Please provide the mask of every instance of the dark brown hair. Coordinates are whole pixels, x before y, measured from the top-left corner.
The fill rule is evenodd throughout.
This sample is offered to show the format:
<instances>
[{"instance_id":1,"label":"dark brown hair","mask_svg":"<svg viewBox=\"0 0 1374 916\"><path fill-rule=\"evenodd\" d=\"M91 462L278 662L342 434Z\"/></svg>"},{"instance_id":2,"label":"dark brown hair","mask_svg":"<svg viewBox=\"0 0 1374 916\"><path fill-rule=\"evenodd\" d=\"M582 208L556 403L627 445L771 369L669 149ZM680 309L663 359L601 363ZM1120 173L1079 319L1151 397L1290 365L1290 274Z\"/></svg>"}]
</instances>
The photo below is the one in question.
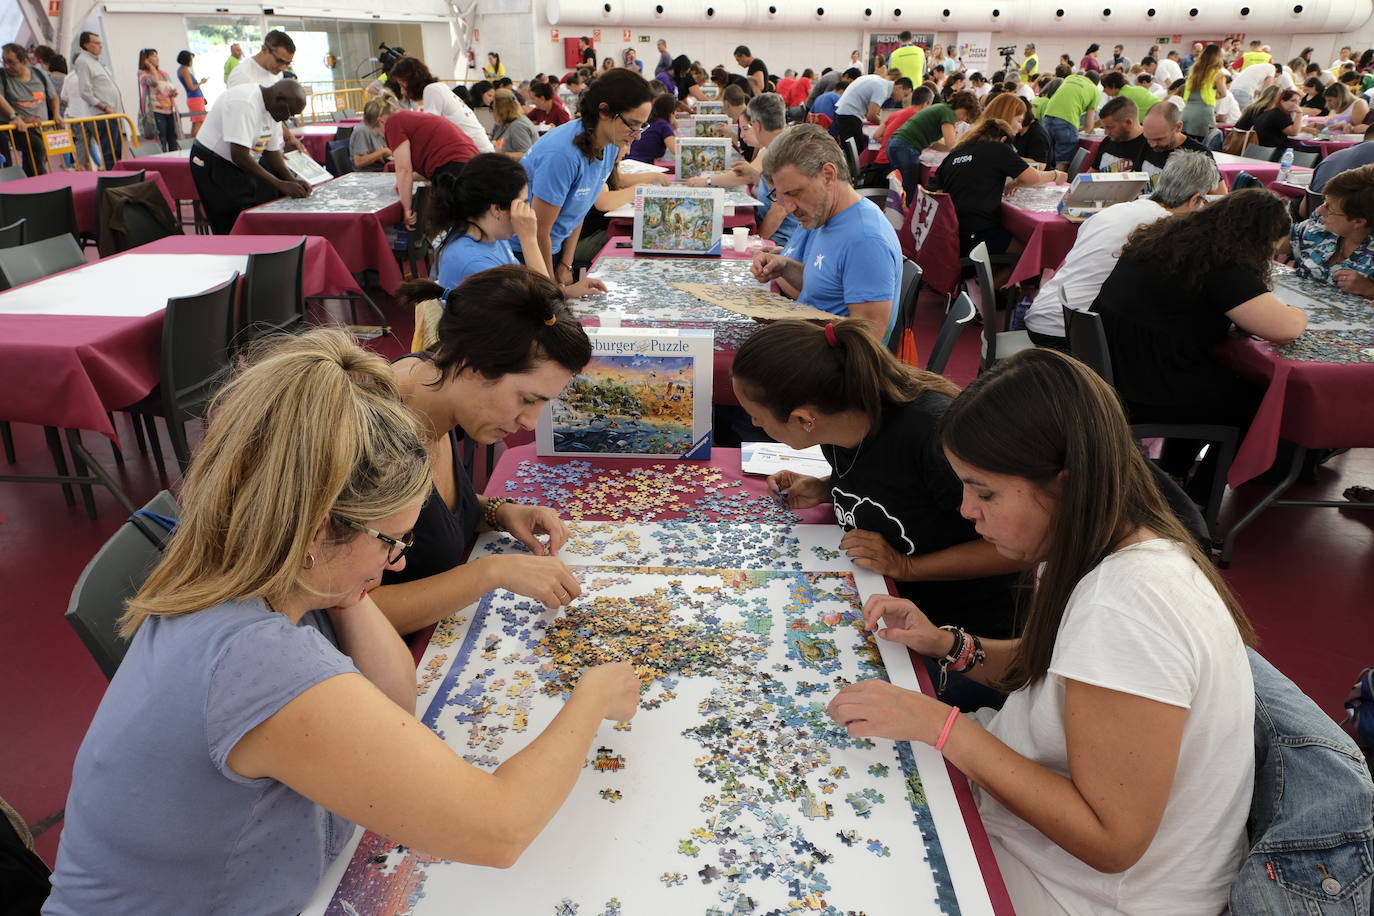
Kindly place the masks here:
<instances>
[{"instance_id":1,"label":"dark brown hair","mask_svg":"<svg viewBox=\"0 0 1374 916\"><path fill-rule=\"evenodd\" d=\"M1002 361L973 381L945 412L938 429L943 447L962 462L989 473L1016 476L1043 488L1061 480L1048 534L1049 544L1021 640L1000 686L1011 691L1037 682L1047 673L1064 613L1077 583L1114 551L1120 541L1142 527L1179 545L1188 555L1228 609L1244 643L1253 646L1258 640L1238 601L1168 505L1131 434L1117 394L1091 369L1062 353L1037 347Z\"/></svg>"},{"instance_id":2,"label":"dark brown hair","mask_svg":"<svg viewBox=\"0 0 1374 916\"><path fill-rule=\"evenodd\" d=\"M622 68L616 68L597 77L588 87L579 104L579 117L584 129L573 139L573 143L589 161L600 160L603 150L596 146L595 135L601 114L616 117L626 111L652 101L654 95L646 80L636 72Z\"/></svg>"},{"instance_id":3,"label":"dark brown hair","mask_svg":"<svg viewBox=\"0 0 1374 916\"><path fill-rule=\"evenodd\" d=\"M1338 173L1325 183L1323 191L1327 198L1336 198L1340 203L1340 208L1348 219L1364 219L1368 225L1374 225L1374 165L1366 165Z\"/></svg>"},{"instance_id":4,"label":"dark brown hair","mask_svg":"<svg viewBox=\"0 0 1374 916\"><path fill-rule=\"evenodd\" d=\"M404 57L394 62L389 74L390 79L400 80L404 87L404 93L407 98L413 101L420 101L423 97L423 90L429 85L438 81L424 63L418 59L411 57Z\"/></svg>"},{"instance_id":5,"label":"dark brown hair","mask_svg":"<svg viewBox=\"0 0 1374 916\"><path fill-rule=\"evenodd\" d=\"M748 391L749 398L761 404L783 423L797 407L810 406L829 416L854 409L864 412L874 430L879 426L884 407L907 403L932 390L954 397L959 389L942 376L903 364L873 337L865 322L851 318L832 323L837 345L831 346L822 327L800 320L779 320L755 332L736 352L731 373Z\"/></svg>"},{"instance_id":6,"label":"dark brown hair","mask_svg":"<svg viewBox=\"0 0 1374 916\"><path fill-rule=\"evenodd\" d=\"M1233 265L1246 269L1268 284L1273 244L1288 232L1290 224L1287 208L1280 198L1264 188L1252 188L1230 193L1202 209L1151 223L1132 232L1121 252L1120 259L1145 262L1179 287L1195 288L1201 284L1203 277L1218 265Z\"/></svg>"}]
</instances>

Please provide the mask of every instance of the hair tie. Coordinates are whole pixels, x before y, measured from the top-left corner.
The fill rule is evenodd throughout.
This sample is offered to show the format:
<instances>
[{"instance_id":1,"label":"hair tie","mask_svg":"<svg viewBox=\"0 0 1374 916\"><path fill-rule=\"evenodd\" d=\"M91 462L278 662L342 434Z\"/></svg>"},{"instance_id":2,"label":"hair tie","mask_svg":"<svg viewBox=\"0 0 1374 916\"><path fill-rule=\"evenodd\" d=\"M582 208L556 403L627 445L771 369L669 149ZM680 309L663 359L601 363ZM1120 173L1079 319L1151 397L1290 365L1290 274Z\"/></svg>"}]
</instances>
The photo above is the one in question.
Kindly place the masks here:
<instances>
[{"instance_id":1,"label":"hair tie","mask_svg":"<svg viewBox=\"0 0 1374 916\"><path fill-rule=\"evenodd\" d=\"M835 331L833 322L827 322L824 327L824 333L829 346L832 348L836 348L840 345Z\"/></svg>"},{"instance_id":2,"label":"hair tie","mask_svg":"<svg viewBox=\"0 0 1374 916\"><path fill-rule=\"evenodd\" d=\"M547 326L554 326L557 322L557 314L552 314L549 318L545 319L543 323Z\"/></svg>"}]
</instances>

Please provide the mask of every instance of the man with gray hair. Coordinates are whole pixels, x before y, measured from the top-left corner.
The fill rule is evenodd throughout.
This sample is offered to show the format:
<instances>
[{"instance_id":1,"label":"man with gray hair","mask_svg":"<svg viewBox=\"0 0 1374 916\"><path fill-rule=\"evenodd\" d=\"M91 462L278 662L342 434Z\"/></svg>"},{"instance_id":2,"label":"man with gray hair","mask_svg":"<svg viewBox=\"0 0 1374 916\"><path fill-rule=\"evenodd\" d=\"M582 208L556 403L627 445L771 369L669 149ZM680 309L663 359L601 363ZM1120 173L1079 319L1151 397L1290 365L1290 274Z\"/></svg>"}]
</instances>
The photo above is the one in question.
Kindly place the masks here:
<instances>
[{"instance_id":1,"label":"man with gray hair","mask_svg":"<svg viewBox=\"0 0 1374 916\"><path fill-rule=\"evenodd\" d=\"M1075 243L1053 278L1043 286L1025 315L1025 324L1029 335L1035 344L1066 351L1065 332L1060 296L1061 289L1071 309L1087 312L1116 263L1126 239L1135 229L1171 215L1196 209L1221 178L1211 156L1204 152L1186 151L1171 155L1165 165L1157 187L1151 195L1131 202L1116 204L1093 216L1080 227Z\"/></svg>"},{"instance_id":2,"label":"man with gray hair","mask_svg":"<svg viewBox=\"0 0 1374 916\"><path fill-rule=\"evenodd\" d=\"M755 196L768 201L769 186L760 169L770 147L786 130L786 104L778 93L766 93L749 99L745 112L745 140L758 151L752 163L741 161L734 164L731 169L742 182L755 186ZM801 229L798 221L780 202L772 201L755 208L758 236L783 247Z\"/></svg>"},{"instance_id":3,"label":"man with gray hair","mask_svg":"<svg viewBox=\"0 0 1374 916\"><path fill-rule=\"evenodd\" d=\"M227 89L211 107L191 148L190 159L192 176L214 234L228 234L241 211L284 195L298 199L310 195L310 184L294 176L282 155L282 122L300 113L306 105L306 93L296 80L282 80L268 87L250 83Z\"/></svg>"},{"instance_id":4,"label":"man with gray hair","mask_svg":"<svg viewBox=\"0 0 1374 916\"><path fill-rule=\"evenodd\" d=\"M764 201L781 205L785 213L795 216L801 228L781 251L773 249L755 253L751 272L759 282L779 281L779 288L799 301L830 313L864 320L877 340L887 341L895 323L902 272L902 255L896 233L880 209L854 191L842 152L834 139L819 125L803 124L791 127L771 143L763 162L762 176L769 189Z\"/></svg>"}]
</instances>

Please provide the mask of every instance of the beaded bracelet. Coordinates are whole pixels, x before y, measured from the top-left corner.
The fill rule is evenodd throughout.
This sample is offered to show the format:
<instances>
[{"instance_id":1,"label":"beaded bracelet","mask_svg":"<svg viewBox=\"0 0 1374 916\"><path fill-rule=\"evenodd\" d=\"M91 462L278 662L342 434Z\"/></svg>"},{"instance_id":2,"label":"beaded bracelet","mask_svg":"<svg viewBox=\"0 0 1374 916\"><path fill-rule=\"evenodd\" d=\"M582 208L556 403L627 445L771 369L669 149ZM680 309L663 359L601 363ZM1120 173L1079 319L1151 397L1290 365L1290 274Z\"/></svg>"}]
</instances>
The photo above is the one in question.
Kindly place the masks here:
<instances>
[{"instance_id":1,"label":"beaded bracelet","mask_svg":"<svg viewBox=\"0 0 1374 916\"><path fill-rule=\"evenodd\" d=\"M513 501L507 498L493 498L488 500L483 513L483 520L486 525L493 530L506 530L497 525L496 516L500 507Z\"/></svg>"},{"instance_id":2,"label":"beaded bracelet","mask_svg":"<svg viewBox=\"0 0 1374 916\"><path fill-rule=\"evenodd\" d=\"M948 671L965 672L975 667L987 658L979 637L968 633L961 628L949 625L940 628L952 632L956 639L950 653L938 660L939 672L938 692L943 693L947 685Z\"/></svg>"}]
</instances>

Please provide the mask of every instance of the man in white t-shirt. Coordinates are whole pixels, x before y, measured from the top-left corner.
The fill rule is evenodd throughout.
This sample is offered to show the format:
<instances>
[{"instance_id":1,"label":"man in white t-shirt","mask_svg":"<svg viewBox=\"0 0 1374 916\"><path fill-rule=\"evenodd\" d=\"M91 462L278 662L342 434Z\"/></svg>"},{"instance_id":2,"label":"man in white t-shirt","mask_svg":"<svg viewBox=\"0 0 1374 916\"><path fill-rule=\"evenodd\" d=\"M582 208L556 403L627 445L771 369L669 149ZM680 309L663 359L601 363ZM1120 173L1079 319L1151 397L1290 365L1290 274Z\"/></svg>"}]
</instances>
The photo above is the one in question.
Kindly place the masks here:
<instances>
[{"instance_id":1,"label":"man in white t-shirt","mask_svg":"<svg viewBox=\"0 0 1374 916\"><path fill-rule=\"evenodd\" d=\"M210 109L192 146L190 160L192 175L213 233L228 235L241 211L284 195L296 198L309 196L310 184L293 176L282 153L282 122L304 110L306 98L304 90L296 80L281 80L271 86L239 85L225 91Z\"/></svg>"},{"instance_id":2,"label":"man in white t-shirt","mask_svg":"<svg viewBox=\"0 0 1374 916\"><path fill-rule=\"evenodd\" d=\"M1242 113L1242 108L1231 88L1234 83L1234 79L1229 73L1225 73L1224 78L1227 84L1228 91L1226 96L1218 98L1215 107L1215 119L1219 124L1224 123L1234 124L1238 121Z\"/></svg>"},{"instance_id":3,"label":"man in white t-shirt","mask_svg":"<svg viewBox=\"0 0 1374 916\"><path fill-rule=\"evenodd\" d=\"M227 88L250 84L262 86L271 86L282 79L282 73L291 67L296 49L293 41L286 33L279 30L268 31L259 53L244 59L231 73L226 83ZM292 134L288 126L282 125L283 142L289 148L305 152L304 144Z\"/></svg>"},{"instance_id":4,"label":"man in white t-shirt","mask_svg":"<svg viewBox=\"0 0 1374 916\"><path fill-rule=\"evenodd\" d=\"M1158 61L1155 69L1154 76L1166 89L1176 81L1183 78L1182 68L1178 60L1177 51L1171 51L1164 59Z\"/></svg>"},{"instance_id":5,"label":"man in white t-shirt","mask_svg":"<svg viewBox=\"0 0 1374 916\"><path fill-rule=\"evenodd\" d=\"M1172 215L1196 209L1221 178L1212 159L1204 153L1181 151L1171 155L1166 162L1157 188L1150 197L1114 205L1088 219L1080 228L1074 245L1053 278L1044 284L1025 315L1025 325L1031 338L1037 345L1066 350L1064 321L1060 293L1062 288L1070 308L1083 312L1088 311L1115 265L1127 237L1138 227Z\"/></svg>"},{"instance_id":6,"label":"man in white t-shirt","mask_svg":"<svg viewBox=\"0 0 1374 916\"><path fill-rule=\"evenodd\" d=\"M1234 77L1229 93L1235 96L1237 104L1244 110L1260 93L1278 78L1278 71L1272 62L1260 62L1247 67Z\"/></svg>"}]
</instances>

